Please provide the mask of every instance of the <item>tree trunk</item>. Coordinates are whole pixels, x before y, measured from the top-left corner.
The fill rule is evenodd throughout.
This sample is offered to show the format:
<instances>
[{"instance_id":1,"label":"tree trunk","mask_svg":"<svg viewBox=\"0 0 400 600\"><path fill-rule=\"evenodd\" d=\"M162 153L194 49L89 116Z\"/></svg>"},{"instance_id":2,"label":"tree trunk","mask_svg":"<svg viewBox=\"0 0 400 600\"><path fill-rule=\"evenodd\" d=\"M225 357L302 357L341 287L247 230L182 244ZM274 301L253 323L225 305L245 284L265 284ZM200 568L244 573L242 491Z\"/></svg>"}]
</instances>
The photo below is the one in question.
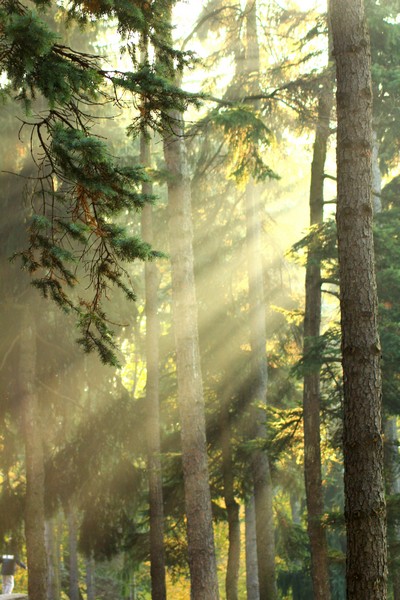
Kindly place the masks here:
<instances>
[{"instance_id":1,"label":"tree trunk","mask_svg":"<svg viewBox=\"0 0 400 600\"><path fill-rule=\"evenodd\" d=\"M25 447L26 479L25 529L28 569L28 592L30 600L46 600L47 582L47 572L45 538L44 483L44 460L42 434L40 424L40 414L38 397L36 389L36 333L35 322L28 308L25 307L21 322L20 365L19 369L23 432Z\"/></svg>"},{"instance_id":2,"label":"tree trunk","mask_svg":"<svg viewBox=\"0 0 400 600\"><path fill-rule=\"evenodd\" d=\"M68 507L67 519L68 527L68 546L69 554L68 552L69 583L69 600L80 600L79 581L78 555L77 546L77 528L76 509L71 503Z\"/></svg>"},{"instance_id":3,"label":"tree trunk","mask_svg":"<svg viewBox=\"0 0 400 600\"><path fill-rule=\"evenodd\" d=\"M146 382L147 430L148 473L149 495L150 527L150 563L152 600L166 600L166 585L164 539L164 520L161 460L159 402L159 328L158 305L158 272L155 263L145 262L145 293L146 303L145 307L146 321L146 354L147 376ZM152 209L151 205L146 205L143 209L141 222L143 239L148 243L153 244ZM150 145L143 134L141 140L141 165L150 166ZM145 182L142 187L143 194L152 194L152 184Z\"/></svg>"},{"instance_id":4,"label":"tree trunk","mask_svg":"<svg viewBox=\"0 0 400 600\"><path fill-rule=\"evenodd\" d=\"M225 502L227 512L229 536L228 561L225 582L226 596L226 600L239 600L238 591L238 584L240 561L240 550L241 546L240 535L240 526L239 511L240 507L235 498L233 466L229 406L227 399L222 400L220 419L221 434L222 466Z\"/></svg>"},{"instance_id":5,"label":"tree trunk","mask_svg":"<svg viewBox=\"0 0 400 600\"><path fill-rule=\"evenodd\" d=\"M260 596L258 576L257 556L256 545L256 535L255 512L254 496L253 495L245 502L245 521L246 573L246 580L247 600L260 600Z\"/></svg>"},{"instance_id":6,"label":"tree trunk","mask_svg":"<svg viewBox=\"0 0 400 600\"><path fill-rule=\"evenodd\" d=\"M57 533L56 530L56 518L48 518L45 522L45 539L47 558L48 571L47 590L47 600L59 600L61 591L60 584L59 558Z\"/></svg>"},{"instance_id":7,"label":"tree trunk","mask_svg":"<svg viewBox=\"0 0 400 600\"><path fill-rule=\"evenodd\" d=\"M383 471L383 445L381 415L380 345L377 326L377 305L372 227L372 101L369 38L365 23L363 0L331 0L332 28L337 77L338 138L337 142L338 188L337 218L342 335L342 357L344 377L344 425L345 511L347 534L347 597L353 600L380 600L387 598L386 513Z\"/></svg>"},{"instance_id":8,"label":"tree trunk","mask_svg":"<svg viewBox=\"0 0 400 600\"><path fill-rule=\"evenodd\" d=\"M168 189L169 231L172 278L173 315L177 365L178 399L181 423L182 457L183 465L188 537L188 553L191 578L191 600L217 600L219 596L214 545L205 425L204 401L200 363L197 318L197 311L193 263L191 202L190 185L185 144L183 136L184 130L182 115L176 111L171 116L171 134L164 137L164 153L169 176Z\"/></svg>"},{"instance_id":9,"label":"tree trunk","mask_svg":"<svg viewBox=\"0 0 400 600\"><path fill-rule=\"evenodd\" d=\"M290 503L292 522L297 525L301 525L301 503L299 499L299 496L297 491L295 491L290 493Z\"/></svg>"},{"instance_id":10,"label":"tree trunk","mask_svg":"<svg viewBox=\"0 0 400 600\"><path fill-rule=\"evenodd\" d=\"M320 371L319 366L310 365L304 374L303 405L304 445L304 466L309 538L311 555L311 573L313 585L314 600L329 600L330 596L327 541L326 534L321 522L321 518L324 511L322 480L320 434ZM330 117L333 100L332 84L328 79L319 97L318 117L313 152L313 158L311 170L310 199L310 226L323 224L324 187L324 172L328 140L330 133ZM319 338L321 321L321 270L316 241L309 246L308 251L306 271L305 298L304 338L303 354L305 358Z\"/></svg>"},{"instance_id":11,"label":"tree trunk","mask_svg":"<svg viewBox=\"0 0 400 600\"><path fill-rule=\"evenodd\" d=\"M267 390L266 322L265 317L264 274L261 245L262 213L259 201L259 194L254 183L250 181L247 186L245 194L246 236L250 342L251 352L249 385L252 423L252 434L259 447L253 452L252 461L256 524L258 571L260 600L274 600L277 596L275 569L275 553L273 507L273 493L268 454L262 444L266 437L266 414L265 410ZM257 28L257 0L246 0L246 59L243 66L250 91L257 93L259 86L260 65Z\"/></svg>"},{"instance_id":12,"label":"tree trunk","mask_svg":"<svg viewBox=\"0 0 400 600\"><path fill-rule=\"evenodd\" d=\"M85 575L86 583L86 588L87 600L95 600L96 597L95 592L95 582L94 571L95 573L94 564L94 560L91 556L86 559L86 577Z\"/></svg>"},{"instance_id":13,"label":"tree trunk","mask_svg":"<svg viewBox=\"0 0 400 600\"><path fill-rule=\"evenodd\" d=\"M253 481L256 527L256 540L259 586L260 600L273 600L278 597L275 579L275 554L273 508L273 494L271 476L268 456L263 444L266 438L266 417L267 371L265 307L263 280L263 271L261 255L261 233L260 212L256 200L256 188L251 183L247 185L245 198L246 204L246 243L248 259L248 290L251 355L250 364L249 391L251 430L251 438L256 441L256 449L252 451L251 464Z\"/></svg>"}]
</instances>

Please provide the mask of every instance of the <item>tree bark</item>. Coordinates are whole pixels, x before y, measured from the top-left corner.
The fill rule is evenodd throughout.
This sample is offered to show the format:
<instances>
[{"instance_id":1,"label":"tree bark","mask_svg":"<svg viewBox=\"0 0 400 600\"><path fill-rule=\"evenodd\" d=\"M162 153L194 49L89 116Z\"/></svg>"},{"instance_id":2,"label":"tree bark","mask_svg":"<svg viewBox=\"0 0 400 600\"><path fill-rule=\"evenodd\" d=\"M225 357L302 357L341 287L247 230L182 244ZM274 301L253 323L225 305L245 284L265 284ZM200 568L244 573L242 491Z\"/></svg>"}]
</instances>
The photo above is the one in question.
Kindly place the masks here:
<instances>
[{"instance_id":1,"label":"tree bark","mask_svg":"<svg viewBox=\"0 0 400 600\"><path fill-rule=\"evenodd\" d=\"M40 424L40 415L38 395L36 389L36 333L35 322L28 308L25 307L21 321L20 365L19 369L23 432L25 447L26 479L25 529L27 553L28 570L28 592L30 600L46 600L47 584L47 567L45 541L44 481L44 465L43 442Z\"/></svg>"},{"instance_id":2,"label":"tree bark","mask_svg":"<svg viewBox=\"0 0 400 600\"><path fill-rule=\"evenodd\" d=\"M239 600L238 591L238 585L240 561L240 550L241 546L240 533L240 524L239 513L240 507L235 498L233 464L231 438L231 430L229 408L229 401L222 399L220 418L222 459L222 471L223 477L225 502L227 513L228 523L229 539L228 558L225 582L226 600Z\"/></svg>"},{"instance_id":3,"label":"tree bark","mask_svg":"<svg viewBox=\"0 0 400 600\"><path fill-rule=\"evenodd\" d=\"M150 528L150 563L152 600L166 600L166 586L164 536L164 518L161 460L159 401L159 328L158 305L158 272L155 263L145 262L145 293L146 303L145 307L146 321L146 354L147 376L146 380L147 432L148 475L149 493ZM143 240L149 243L153 244L152 208L150 204L143 207L141 223ZM143 134L141 140L141 165L150 166L150 144ZM152 194L152 184L146 181L141 188L144 194Z\"/></svg>"},{"instance_id":4,"label":"tree bark","mask_svg":"<svg viewBox=\"0 0 400 600\"><path fill-rule=\"evenodd\" d=\"M47 592L47 600L59 600L61 591L60 582L59 561L58 542L56 528L56 520L53 516L52 518L47 518L45 522L45 539L47 558L48 571Z\"/></svg>"},{"instance_id":5,"label":"tree bark","mask_svg":"<svg viewBox=\"0 0 400 600\"><path fill-rule=\"evenodd\" d=\"M309 365L304 376L303 401L304 446L304 466L308 531L311 555L311 573L313 585L314 600L330 600L327 538L321 520L324 510L322 479L320 433L320 366ZM311 170L310 199L310 226L319 225L323 222L324 188L324 172L328 141L330 133L330 117L333 100L332 84L328 79L320 95L318 109L318 117L313 152L313 158ZM321 268L316 243L309 244L306 269L304 335L303 355L305 358L319 338L321 321Z\"/></svg>"},{"instance_id":6,"label":"tree bark","mask_svg":"<svg viewBox=\"0 0 400 600\"><path fill-rule=\"evenodd\" d=\"M200 364L196 298L193 263L191 202L190 185L184 136L184 127L182 115L175 110L171 115L171 134L164 137L164 154L169 175L168 188L169 231L172 278L173 316L176 349L178 392L178 399L181 423L182 457L183 465L188 537L188 554L191 577L191 600L217 600L219 596L215 554L209 481L202 377Z\"/></svg>"},{"instance_id":7,"label":"tree bark","mask_svg":"<svg viewBox=\"0 0 400 600\"><path fill-rule=\"evenodd\" d=\"M256 535L255 512L254 496L253 495L245 501L245 530L246 564L246 582L247 600L260 600L260 596L258 576L257 556L256 545Z\"/></svg>"},{"instance_id":8,"label":"tree bark","mask_svg":"<svg viewBox=\"0 0 400 600\"><path fill-rule=\"evenodd\" d=\"M344 379L344 426L345 512L347 535L347 597L353 600L381 600L387 597L386 513L383 472L383 444L381 414L381 394L380 347L377 324L377 305L372 228L372 101L369 38L366 27L363 0L331 0L334 55L336 60L338 132L337 146L338 186L337 218L342 336L342 356Z\"/></svg>"}]
</instances>

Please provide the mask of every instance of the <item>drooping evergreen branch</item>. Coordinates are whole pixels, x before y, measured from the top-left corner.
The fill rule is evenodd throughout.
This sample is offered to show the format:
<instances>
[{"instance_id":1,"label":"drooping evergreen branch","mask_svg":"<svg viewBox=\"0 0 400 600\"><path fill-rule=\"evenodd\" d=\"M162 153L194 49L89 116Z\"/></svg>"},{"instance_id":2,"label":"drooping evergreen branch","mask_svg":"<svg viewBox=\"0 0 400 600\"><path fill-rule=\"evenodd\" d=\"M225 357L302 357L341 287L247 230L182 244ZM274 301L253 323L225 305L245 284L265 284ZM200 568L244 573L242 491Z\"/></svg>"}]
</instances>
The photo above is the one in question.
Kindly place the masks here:
<instances>
[{"instance_id":1,"label":"drooping evergreen branch","mask_svg":"<svg viewBox=\"0 0 400 600\"><path fill-rule=\"evenodd\" d=\"M271 142L272 134L270 130L264 123L259 114L253 111L251 107L237 103L231 106L226 106L210 111L207 116L195 125L196 130L204 134L221 136L229 150L227 164L228 176L239 183L245 182L250 175L261 181L270 178L278 178L278 176L266 163L263 156L263 151Z\"/></svg>"},{"instance_id":2,"label":"drooping evergreen branch","mask_svg":"<svg viewBox=\"0 0 400 600\"><path fill-rule=\"evenodd\" d=\"M127 168L119 166L108 150L105 142L92 133L97 106L112 102L119 106L126 106L128 101L119 96L128 93L138 108L144 106L128 130L133 136L148 127L160 129L173 105L183 111L189 101L198 101L174 86L153 66L148 64L132 72L125 73L102 69L102 57L75 50L61 43L59 38L38 15L17 0L1 0L0 5L0 70L8 76L7 93L23 103L30 117L23 120L22 130L29 126L31 154L38 171L32 199L32 210L28 247L19 253L24 268L34 277L33 282L43 295L55 301L63 310L76 312L81 335L79 341L86 351L97 350L104 362L116 365L115 346L104 304L112 287L119 287L129 299L135 299L123 262L152 259L161 255L136 236L129 235L125 228L114 223L120 213L141 209L144 203L154 200L139 192L139 186L148 177L140 167ZM111 7L98 3L78 5L82 15L115 14L120 20L120 29L123 34L149 26L147 21L141 21L138 4L117 2ZM165 45L161 35L158 43L160 52L167 53L178 69L189 59ZM149 35L153 43L161 28L162 2L155 2L152 16L157 24ZM87 280L89 292L77 293L72 291L80 281ZM40 12L51 3L35 2ZM45 108L35 113L33 109L38 105ZM130 12L123 17L123 10Z\"/></svg>"},{"instance_id":3,"label":"drooping evergreen branch","mask_svg":"<svg viewBox=\"0 0 400 600\"><path fill-rule=\"evenodd\" d=\"M61 118L57 111L51 111L46 119L34 125L41 145L42 159L39 166L41 174L33 202L36 211L32 216L30 228L29 247L20 253L23 265L34 277L33 282L45 297L49 297L65 310L74 310L77 314L81 333L80 342L87 352L96 348L104 362L115 362L112 334L108 327L106 315L102 307L111 287L118 286L130 300L136 298L131 286L125 283L127 272L121 265L127 261L152 259L160 255L138 237L128 235L126 229L113 223L113 219L123 211L139 210L145 203L153 200L139 192L136 187L148 177L140 167L129 168L117 166L109 155L104 142L84 131L66 125L65 118ZM71 295L68 289L75 287L79 279L78 272L88 278L92 295ZM50 144L46 142L48 136L51 140ZM43 127L46 132L46 138L42 131Z\"/></svg>"}]
</instances>

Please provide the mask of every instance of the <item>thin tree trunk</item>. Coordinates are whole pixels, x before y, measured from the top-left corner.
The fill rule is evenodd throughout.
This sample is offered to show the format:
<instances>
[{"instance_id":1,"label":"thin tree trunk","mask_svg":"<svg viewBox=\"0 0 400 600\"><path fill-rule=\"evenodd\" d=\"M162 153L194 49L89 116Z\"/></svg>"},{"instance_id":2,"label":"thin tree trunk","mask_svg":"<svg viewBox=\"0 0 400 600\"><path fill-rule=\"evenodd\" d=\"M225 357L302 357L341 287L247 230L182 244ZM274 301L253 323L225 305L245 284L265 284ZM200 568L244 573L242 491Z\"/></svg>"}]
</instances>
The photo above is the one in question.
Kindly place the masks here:
<instances>
[{"instance_id":1,"label":"thin tree trunk","mask_svg":"<svg viewBox=\"0 0 400 600\"><path fill-rule=\"evenodd\" d=\"M57 533L56 530L56 519L53 517L45 520L45 539L47 558L48 571L47 592L47 600L59 600L61 591L60 584L59 558Z\"/></svg>"},{"instance_id":2,"label":"thin tree trunk","mask_svg":"<svg viewBox=\"0 0 400 600\"><path fill-rule=\"evenodd\" d=\"M246 559L246 580L247 600L260 600L260 596L258 576L256 541L256 534L255 511L254 497L253 495L245 501L245 537Z\"/></svg>"},{"instance_id":3,"label":"thin tree trunk","mask_svg":"<svg viewBox=\"0 0 400 600\"><path fill-rule=\"evenodd\" d=\"M24 308L21 325L20 364L19 369L23 432L25 447L26 479L25 529L28 569L28 592L30 600L46 600L47 584L47 569L45 539L44 482L44 460L42 434L40 424L40 415L38 395L36 389L36 331L35 322L28 308Z\"/></svg>"},{"instance_id":4,"label":"thin tree trunk","mask_svg":"<svg viewBox=\"0 0 400 600\"><path fill-rule=\"evenodd\" d=\"M252 462L256 523L258 569L260 600L274 600L277 596L275 572L275 553L273 507L273 493L268 454L262 444L266 437L266 414L265 410L267 391L266 321L265 314L264 279L261 238L262 222L259 200L259 194L254 183L250 181L246 187L245 198L246 228L246 240L248 283L249 319L251 354L249 384L252 422L252 435L258 442L258 447L253 453ZM257 29L257 0L246 0L246 59L243 67L247 75L249 90L257 92L259 85L260 64Z\"/></svg>"},{"instance_id":5,"label":"thin tree trunk","mask_svg":"<svg viewBox=\"0 0 400 600\"><path fill-rule=\"evenodd\" d=\"M320 435L320 366L310 366L304 376L303 403L304 445L304 466L309 538L311 555L311 573L313 585L314 600L330 600L327 538L321 520L324 510L324 503L322 481ZM324 189L324 172L328 140L330 133L330 117L333 100L333 87L328 78L319 98L318 115L311 171L310 200L310 225L320 225L323 221ZM303 356L307 356L320 335L321 315L321 270L316 243L309 245L306 270L305 300L304 338Z\"/></svg>"},{"instance_id":6,"label":"thin tree trunk","mask_svg":"<svg viewBox=\"0 0 400 600\"><path fill-rule=\"evenodd\" d=\"M238 584L240 561L240 550L241 546L240 535L240 526L239 511L240 507L235 498L233 466L229 406L227 400L222 402L220 418L221 434L222 464L225 503L227 511L229 538L228 558L225 582L226 600L239 600L238 591Z\"/></svg>"},{"instance_id":7,"label":"thin tree trunk","mask_svg":"<svg viewBox=\"0 0 400 600\"><path fill-rule=\"evenodd\" d=\"M386 513L383 470L383 442L381 416L381 393L380 346L377 323L377 305L372 228L372 100L369 38L365 23L364 4L362 0L331 0L332 26L337 78L338 138L337 142L338 188L337 218L342 336L342 355L344 378L344 425L345 511L347 534L347 597L353 600L381 600L387 597Z\"/></svg>"},{"instance_id":8,"label":"thin tree trunk","mask_svg":"<svg viewBox=\"0 0 400 600\"><path fill-rule=\"evenodd\" d=\"M260 213L255 200L256 196L255 186L248 184L246 191L246 240L248 259L249 310L250 326L251 352L249 388L251 407L250 411L252 424L251 431L253 439L257 441L257 448L253 451L251 462L254 492L256 523L256 539L260 600L272 600L277 597L277 592L275 578L275 554L273 508L272 504L273 494L269 461L266 450L262 446L266 436L266 412L264 408L266 403L267 381L266 333L264 291L263 286L263 272L261 256L260 223Z\"/></svg>"},{"instance_id":9,"label":"thin tree trunk","mask_svg":"<svg viewBox=\"0 0 400 600\"><path fill-rule=\"evenodd\" d=\"M69 572L69 600L80 600L79 581L78 555L77 546L77 527L76 510L72 503L68 508L67 518L68 528L68 546L69 554L68 558Z\"/></svg>"},{"instance_id":10,"label":"thin tree trunk","mask_svg":"<svg viewBox=\"0 0 400 600\"><path fill-rule=\"evenodd\" d=\"M147 370L146 389L148 474L150 521L150 563L152 594L152 600L166 600L166 586L164 536L164 520L161 459L159 402L159 328L158 305L158 272L155 263L145 262L145 268L146 359ZM151 205L146 205L142 212L142 235L144 240L151 244L153 243L152 209ZM141 165L150 166L150 148L148 140L142 134L141 141ZM144 194L152 194L152 187L150 183L144 183L142 189Z\"/></svg>"},{"instance_id":11,"label":"thin tree trunk","mask_svg":"<svg viewBox=\"0 0 400 600\"><path fill-rule=\"evenodd\" d=\"M384 421L384 466L386 493L390 495L400 493L400 481L398 467L398 446L397 421L396 417L389 416ZM382 207L382 201L381 197L382 189L382 179L379 162L379 143L376 131L373 130L372 135L372 200L373 214L381 213ZM400 541L400 530L398 525L394 525L394 530L388 533L388 552L390 557L394 546L393 556L397 554ZM393 589L393 600L400 600L400 574L399 569L395 567L389 570L389 576Z\"/></svg>"},{"instance_id":12,"label":"thin tree trunk","mask_svg":"<svg viewBox=\"0 0 400 600\"><path fill-rule=\"evenodd\" d=\"M86 588L87 600L95 600L96 595L95 592L95 570L94 565L95 565L93 557L88 557L86 560L86 576L85 574Z\"/></svg>"},{"instance_id":13,"label":"thin tree trunk","mask_svg":"<svg viewBox=\"0 0 400 600\"><path fill-rule=\"evenodd\" d=\"M204 405L197 322L197 311L194 274L192 241L193 237L192 228L190 185L185 145L183 136L184 128L182 115L176 111L171 115L171 135L166 135L164 141L164 152L167 168L170 175L168 183L169 234L172 277L173 315L177 365L178 396L181 424L182 456L183 465L188 538L188 554L191 577L191 600L217 600L219 596L212 519L211 500L209 484Z\"/></svg>"}]
</instances>

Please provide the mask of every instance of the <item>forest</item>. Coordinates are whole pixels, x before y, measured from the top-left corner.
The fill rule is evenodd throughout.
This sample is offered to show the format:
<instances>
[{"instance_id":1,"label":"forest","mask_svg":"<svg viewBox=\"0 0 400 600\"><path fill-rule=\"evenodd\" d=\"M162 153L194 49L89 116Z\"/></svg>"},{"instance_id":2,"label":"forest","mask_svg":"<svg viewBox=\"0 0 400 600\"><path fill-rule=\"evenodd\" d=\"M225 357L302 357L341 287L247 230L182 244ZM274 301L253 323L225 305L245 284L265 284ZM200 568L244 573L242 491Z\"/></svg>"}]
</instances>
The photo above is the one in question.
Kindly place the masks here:
<instances>
[{"instance_id":1,"label":"forest","mask_svg":"<svg viewBox=\"0 0 400 600\"><path fill-rule=\"evenodd\" d=\"M16 568L14 588L3 589L37 600L400 600L400 473L398 436L400 405L400 21L400 0L0 0L0 200L2 208L0 243L0 548L4 567L6 557L15 556L28 568Z\"/></svg>"}]
</instances>

